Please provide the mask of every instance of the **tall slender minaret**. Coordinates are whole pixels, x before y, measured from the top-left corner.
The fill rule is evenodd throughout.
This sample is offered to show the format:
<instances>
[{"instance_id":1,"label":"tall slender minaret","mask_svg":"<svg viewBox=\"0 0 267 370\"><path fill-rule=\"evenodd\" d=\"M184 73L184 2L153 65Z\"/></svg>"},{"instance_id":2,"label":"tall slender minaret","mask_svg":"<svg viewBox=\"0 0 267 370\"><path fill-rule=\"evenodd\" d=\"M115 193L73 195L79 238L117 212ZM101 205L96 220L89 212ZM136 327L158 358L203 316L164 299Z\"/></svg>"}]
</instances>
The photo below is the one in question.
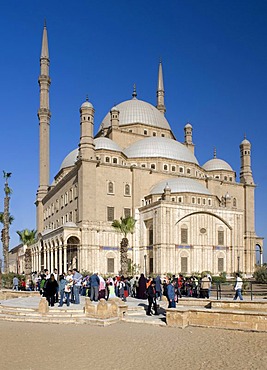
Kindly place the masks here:
<instances>
[{"instance_id":1,"label":"tall slender minaret","mask_svg":"<svg viewBox=\"0 0 267 370\"><path fill-rule=\"evenodd\" d=\"M40 73L38 81L40 89L40 106L38 111L39 125L39 187L38 187L36 204L37 208L37 232L43 232L43 209L42 200L47 193L50 179L49 170L49 148L50 126L50 122L51 114L49 106L49 90L51 81L49 75L49 68L50 62L49 58L47 33L46 24L44 24L40 62Z\"/></svg>"},{"instance_id":2,"label":"tall slender minaret","mask_svg":"<svg viewBox=\"0 0 267 370\"><path fill-rule=\"evenodd\" d=\"M158 79L157 98L157 109L164 114L166 112L166 108L164 102L164 97L165 93L164 89L163 76L162 63L161 60L159 64L158 75Z\"/></svg>"},{"instance_id":3,"label":"tall slender minaret","mask_svg":"<svg viewBox=\"0 0 267 370\"><path fill-rule=\"evenodd\" d=\"M243 267L242 271L247 272L253 272L255 265L255 247L256 243L255 236L255 199L254 201L255 186L252 173L251 164L251 144L245 137L240 146L241 165L240 172L240 181L243 185L244 193L243 199L244 205L244 256Z\"/></svg>"},{"instance_id":4,"label":"tall slender minaret","mask_svg":"<svg viewBox=\"0 0 267 370\"><path fill-rule=\"evenodd\" d=\"M251 167L251 144L245 137L244 139L240 145L241 166L240 173L240 182L245 184L249 184L253 185L254 184Z\"/></svg>"}]
</instances>

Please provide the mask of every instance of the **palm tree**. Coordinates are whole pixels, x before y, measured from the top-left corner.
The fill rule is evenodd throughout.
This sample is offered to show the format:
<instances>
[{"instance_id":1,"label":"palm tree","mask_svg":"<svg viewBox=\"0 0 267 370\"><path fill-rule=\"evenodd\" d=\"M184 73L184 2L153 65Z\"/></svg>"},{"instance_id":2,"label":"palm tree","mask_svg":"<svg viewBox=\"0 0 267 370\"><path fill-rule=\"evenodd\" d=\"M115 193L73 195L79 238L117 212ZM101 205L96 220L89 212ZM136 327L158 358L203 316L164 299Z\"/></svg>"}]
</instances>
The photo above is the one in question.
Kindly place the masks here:
<instances>
[{"instance_id":1,"label":"palm tree","mask_svg":"<svg viewBox=\"0 0 267 370\"><path fill-rule=\"evenodd\" d=\"M121 216L120 220L114 220L112 224L112 227L123 235L123 237L120 244L120 257L121 269L120 273L125 276L126 274L127 276L128 268L127 251L129 243L127 236L129 233L133 234L135 226L136 220L133 219L133 217L127 217L123 219Z\"/></svg>"},{"instance_id":2,"label":"palm tree","mask_svg":"<svg viewBox=\"0 0 267 370\"><path fill-rule=\"evenodd\" d=\"M0 223L4 224L3 225L3 227L1 233L1 240L3 245L3 249L4 261L6 261L5 255L4 244L5 236L4 219L4 213L2 212L0 212ZM9 214L8 221L8 222L10 226L14 220L14 217L13 216ZM1 267L0 265L0 271L1 269L2 265Z\"/></svg>"},{"instance_id":3,"label":"palm tree","mask_svg":"<svg viewBox=\"0 0 267 370\"><path fill-rule=\"evenodd\" d=\"M25 246L26 246L25 255L25 272L26 276L31 274L32 269L30 244L31 246L36 240L36 235L37 231L35 230L33 230L25 229L21 231L17 231L17 235L18 234L20 238L20 242Z\"/></svg>"},{"instance_id":4,"label":"palm tree","mask_svg":"<svg viewBox=\"0 0 267 370\"><path fill-rule=\"evenodd\" d=\"M3 175L5 180L5 185L4 189L5 195L4 202L3 223L3 228L2 237L3 247L4 267L4 272L7 273L9 269L9 254L8 256L9 248L9 241L10 239L9 234L10 218L9 207L10 195L12 191L8 185L8 180L11 176L11 173L6 173L8 172L3 171Z\"/></svg>"}]
</instances>

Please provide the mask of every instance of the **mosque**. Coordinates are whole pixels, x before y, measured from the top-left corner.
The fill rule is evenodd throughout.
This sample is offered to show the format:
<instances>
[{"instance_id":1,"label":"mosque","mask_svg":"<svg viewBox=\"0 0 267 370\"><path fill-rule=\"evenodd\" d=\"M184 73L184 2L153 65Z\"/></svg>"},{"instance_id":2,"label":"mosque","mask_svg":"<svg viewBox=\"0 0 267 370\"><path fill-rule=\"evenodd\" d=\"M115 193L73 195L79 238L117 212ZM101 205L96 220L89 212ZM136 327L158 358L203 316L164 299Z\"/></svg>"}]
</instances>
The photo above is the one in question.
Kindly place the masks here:
<instances>
[{"instance_id":1,"label":"mosque","mask_svg":"<svg viewBox=\"0 0 267 370\"><path fill-rule=\"evenodd\" d=\"M240 166L239 183L230 164L215 155L201 166L194 153L193 128L189 122L184 126L184 143L177 142L165 115L164 88L162 63L159 64L156 106L138 99L134 88L132 98L112 107L100 123L98 131L94 137L94 107L88 99L80 106L80 139L78 147L66 155L54 180L50 184L49 161L49 137L50 123L49 90L50 86L48 41L46 25L43 32L40 62L40 106L38 111L39 125L39 184L36 201L38 241L31 249L33 270L58 269L60 273L74 267L81 271L98 272L105 274L117 274L120 269L120 258L119 247L122 236L112 228L112 220L131 216L136 220L135 231L128 236L129 240L128 258L130 267L136 272L163 274L167 272L189 274L197 272L208 271L216 275L224 271L229 275L240 270L248 276L252 275L255 267L257 247L262 257L263 240L255 234L254 184L251 166L251 143L245 138L240 145Z\"/></svg>"}]
</instances>

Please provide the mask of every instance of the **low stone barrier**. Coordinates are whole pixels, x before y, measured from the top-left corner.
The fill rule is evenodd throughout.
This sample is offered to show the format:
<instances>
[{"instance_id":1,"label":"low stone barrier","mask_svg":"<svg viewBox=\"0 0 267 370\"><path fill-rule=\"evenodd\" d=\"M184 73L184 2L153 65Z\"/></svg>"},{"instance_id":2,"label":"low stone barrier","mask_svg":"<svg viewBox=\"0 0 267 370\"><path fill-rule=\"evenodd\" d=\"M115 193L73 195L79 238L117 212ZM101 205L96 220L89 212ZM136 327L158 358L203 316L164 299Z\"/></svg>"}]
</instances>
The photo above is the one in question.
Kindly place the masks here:
<instances>
[{"instance_id":1,"label":"low stone barrier","mask_svg":"<svg viewBox=\"0 0 267 370\"><path fill-rule=\"evenodd\" d=\"M236 310L256 311L265 312L267 313L267 302L249 301L211 301L211 308L229 309Z\"/></svg>"},{"instance_id":2,"label":"low stone barrier","mask_svg":"<svg viewBox=\"0 0 267 370\"><path fill-rule=\"evenodd\" d=\"M267 313L261 312L252 312L237 310L210 309L196 308L183 308L179 307L177 308L166 309L166 322L168 326L183 328L190 326L210 327L228 329L257 331L267 332Z\"/></svg>"},{"instance_id":3,"label":"low stone barrier","mask_svg":"<svg viewBox=\"0 0 267 370\"><path fill-rule=\"evenodd\" d=\"M49 308L47 299L45 297L41 297L38 307L38 312L43 315L43 314L47 314L49 312Z\"/></svg>"},{"instance_id":4,"label":"low stone barrier","mask_svg":"<svg viewBox=\"0 0 267 370\"><path fill-rule=\"evenodd\" d=\"M85 298L85 304L84 311L86 316L92 318L103 319L118 318L122 318L125 313L127 312L128 306L123 302L119 299L114 298L108 301L104 299L99 299L101 300L97 303L99 304L94 304L89 298Z\"/></svg>"},{"instance_id":5,"label":"low stone barrier","mask_svg":"<svg viewBox=\"0 0 267 370\"><path fill-rule=\"evenodd\" d=\"M41 294L37 291L19 291L13 290L3 289L1 290L0 291L0 299L2 300L6 300L14 298L23 298L33 296L38 296Z\"/></svg>"}]
</instances>

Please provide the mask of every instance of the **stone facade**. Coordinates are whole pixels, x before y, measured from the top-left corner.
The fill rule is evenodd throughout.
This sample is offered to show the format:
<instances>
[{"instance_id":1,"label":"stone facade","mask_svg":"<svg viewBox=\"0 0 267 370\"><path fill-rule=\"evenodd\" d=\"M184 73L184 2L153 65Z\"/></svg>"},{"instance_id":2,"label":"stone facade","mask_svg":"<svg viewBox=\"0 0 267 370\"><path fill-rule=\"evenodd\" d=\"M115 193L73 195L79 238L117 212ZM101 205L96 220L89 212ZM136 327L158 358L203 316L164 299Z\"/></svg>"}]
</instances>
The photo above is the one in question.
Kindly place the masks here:
<instances>
[{"instance_id":1,"label":"stone facade","mask_svg":"<svg viewBox=\"0 0 267 370\"><path fill-rule=\"evenodd\" d=\"M132 98L115 106L107 113L99 127L98 133L94 137L94 107L87 99L80 107L80 145L67 155L53 181L49 184L49 127L50 123L49 92L50 81L47 31L45 26L43 36L41 59L39 120L40 124L40 176L36 202L38 241L32 248L33 271L45 268L52 270L57 267L60 273L72 267L92 272L97 271L106 274L117 274L120 269L119 250L121 235L115 232L111 225L113 220L132 215L136 221L135 233L129 236L128 258L139 272L164 274L168 272L189 274L208 270L215 274L225 271L227 275L239 270L249 275L253 273L255 265L255 252L257 245L262 255L262 239L256 236L254 221L254 194L255 188L251 167L251 145L246 138L240 145L240 182L237 181L235 172L228 163L214 156L201 167L194 154L193 129L189 122L184 129L185 143L177 142L165 115L162 63L159 67L157 99L156 107L138 99L135 88Z\"/></svg>"}]
</instances>

